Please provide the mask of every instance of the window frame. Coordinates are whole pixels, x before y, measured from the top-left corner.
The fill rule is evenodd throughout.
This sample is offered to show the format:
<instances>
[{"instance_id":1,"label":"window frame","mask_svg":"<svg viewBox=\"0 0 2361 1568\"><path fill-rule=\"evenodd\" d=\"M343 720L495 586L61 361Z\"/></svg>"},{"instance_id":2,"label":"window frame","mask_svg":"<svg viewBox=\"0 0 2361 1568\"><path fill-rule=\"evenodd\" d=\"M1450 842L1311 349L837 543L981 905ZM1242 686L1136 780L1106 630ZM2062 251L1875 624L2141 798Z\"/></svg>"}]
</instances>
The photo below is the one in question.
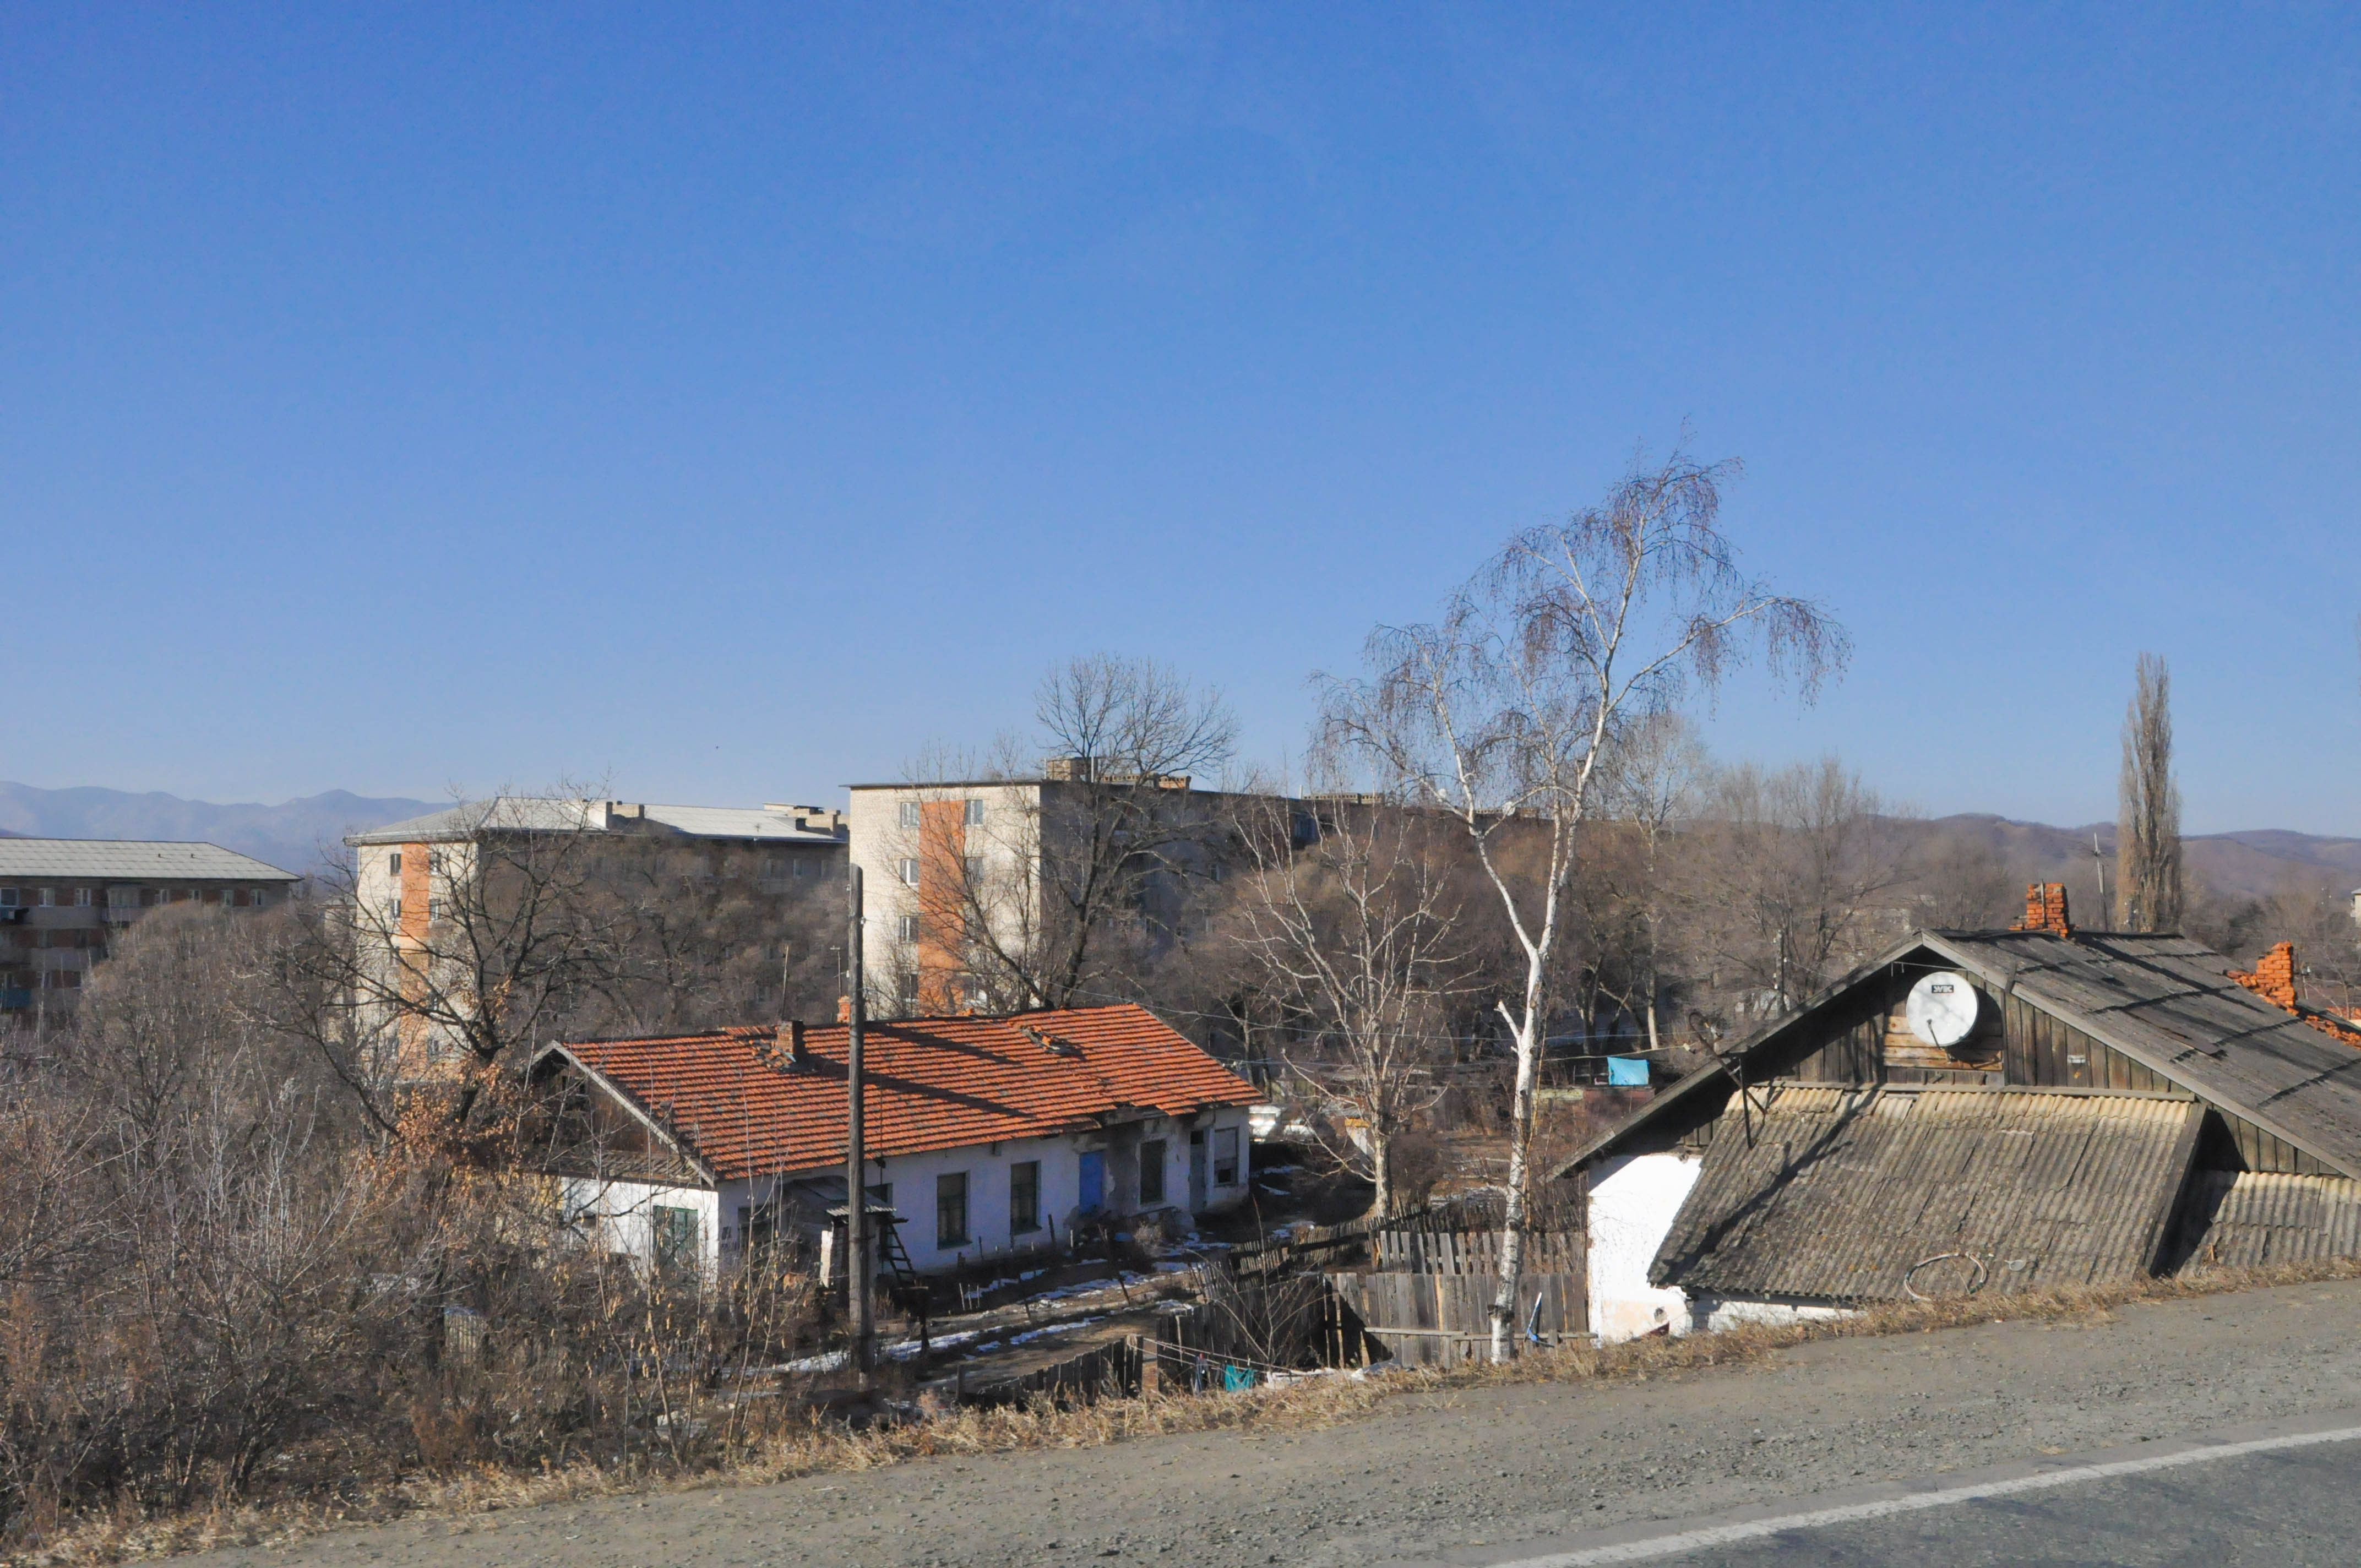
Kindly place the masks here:
<instances>
[{"instance_id":1,"label":"window frame","mask_svg":"<svg viewBox=\"0 0 2361 1568\"><path fill-rule=\"evenodd\" d=\"M906 799L898 803L897 825L903 831L919 829L923 824L923 812L921 803L915 799Z\"/></svg>"},{"instance_id":2,"label":"window frame","mask_svg":"<svg viewBox=\"0 0 2361 1568\"><path fill-rule=\"evenodd\" d=\"M1243 1165L1238 1126L1213 1127L1209 1143L1209 1158L1213 1186L1230 1187L1240 1185L1243 1179Z\"/></svg>"},{"instance_id":3,"label":"window frame","mask_svg":"<svg viewBox=\"0 0 2361 1568\"><path fill-rule=\"evenodd\" d=\"M936 1251L963 1248L972 1243L969 1171L939 1172L936 1178Z\"/></svg>"},{"instance_id":4,"label":"window frame","mask_svg":"<svg viewBox=\"0 0 2361 1568\"><path fill-rule=\"evenodd\" d=\"M1168 1202L1170 1147L1168 1139L1144 1139L1139 1146L1138 1172L1138 1201L1143 1206L1153 1204L1161 1205ZM1151 1171L1153 1175L1153 1192L1149 1190ZM1150 1156L1151 1149L1155 1153L1152 1161Z\"/></svg>"},{"instance_id":5,"label":"window frame","mask_svg":"<svg viewBox=\"0 0 2361 1568\"><path fill-rule=\"evenodd\" d=\"M1010 1231L1012 1235L1034 1233L1043 1229L1041 1218L1041 1160L1013 1161L1009 1167L1009 1201Z\"/></svg>"}]
</instances>

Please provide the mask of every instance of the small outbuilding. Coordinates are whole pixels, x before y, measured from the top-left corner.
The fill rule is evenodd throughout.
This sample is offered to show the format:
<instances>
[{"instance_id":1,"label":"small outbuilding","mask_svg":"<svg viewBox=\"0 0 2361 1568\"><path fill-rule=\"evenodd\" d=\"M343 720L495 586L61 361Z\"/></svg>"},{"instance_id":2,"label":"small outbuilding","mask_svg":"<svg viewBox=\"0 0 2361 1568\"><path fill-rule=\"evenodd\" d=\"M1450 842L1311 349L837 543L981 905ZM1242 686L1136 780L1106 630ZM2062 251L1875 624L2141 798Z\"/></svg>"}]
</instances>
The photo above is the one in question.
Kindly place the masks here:
<instances>
[{"instance_id":1,"label":"small outbuilding","mask_svg":"<svg viewBox=\"0 0 2361 1568\"><path fill-rule=\"evenodd\" d=\"M993 1016L967 1015L869 1023L864 1029L866 1185L871 1201L892 1211L910 1267L923 1274L985 1255L1048 1246L1082 1220L1172 1210L1192 1215L1227 1208L1245 1199L1250 1155L1247 1113L1258 1091L1146 1009L1130 1004ZM846 1201L847 1027L783 1024L672 1037L553 1043L537 1055L532 1071L546 1109L547 1169L559 1179L567 1216L602 1248L660 1269L726 1270L765 1244L800 1234L816 1241Z\"/></svg>"},{"instance_id":2,"label":"small outbuilding","mask_svg":"<svg viewBox=\"0 0 2361 1568\"><path fill-rule=\"evenodd\" d=\"M1580 1150L1554 1174L1581 1186L1587 1220L1590 1325L1602 1341L1842 1312L1872 1302L2111 1282L2211 1264L2252 1266L2361 1255L2361 1030L2296 998L2293 954L2282 946L2249 974L2185 936L2073 930L2061 887L2036 884L2023 927L2005 931L1921 931L1730 1047Z\"/></svg>"}]
</instances>

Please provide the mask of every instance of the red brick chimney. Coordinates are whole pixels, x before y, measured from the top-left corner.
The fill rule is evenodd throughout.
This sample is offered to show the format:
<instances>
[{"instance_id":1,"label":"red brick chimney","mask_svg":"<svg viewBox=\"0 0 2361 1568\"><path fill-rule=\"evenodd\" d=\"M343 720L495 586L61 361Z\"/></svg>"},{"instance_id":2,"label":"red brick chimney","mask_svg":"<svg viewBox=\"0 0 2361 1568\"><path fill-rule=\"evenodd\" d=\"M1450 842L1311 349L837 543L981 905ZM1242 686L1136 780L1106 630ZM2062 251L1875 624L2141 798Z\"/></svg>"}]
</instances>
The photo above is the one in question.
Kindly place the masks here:
<instances>
[{"instance_id":1,"label":"red brick chimney","mask_svg":"<svg viewBox=\"0 0 2361 1568\"><path fill-rule=\"evenodd\" d=\"M848 1025L851 1023L851 999L848 995L840 998L837 1023Z\"/></svg>"},{"instance_id":2,"label":"red brick chimney","mask_svg":"<svg viewBox=\"0 0 2361 1568\"><path fill-rule=\"evenodd\" d=\"M775 1045L780 1058L789 1070L801 1070L809 1068L810 1058L806 1036L806 1026L801 1020L782 1021L777 1029Z\"/></svg>"},{"instance_id":3,"label":"red brick chimney","mask_svg":"<svg viewBox=\"0 0 2361 1568\"><path fill-rule=\"evenodd\" d=\"M2070 934L2067 887L2061 883L2037 883L2027 885L2025 918L2011 929L2050 932L2062 937Z\"/></svg>"},{"instance_id":4,"label":"red brick chimney","mask_svg":"<svg viewBox=\"0 0 2361 1568\"><path fill-rule=\"evenodd\" d=\"M2292 942L2282 941L2275 945L2260 958L2255 971L2230 971L2229 978L2290 1013L2297 1011L2296 962Z\"/></svg>"}]
</instances>

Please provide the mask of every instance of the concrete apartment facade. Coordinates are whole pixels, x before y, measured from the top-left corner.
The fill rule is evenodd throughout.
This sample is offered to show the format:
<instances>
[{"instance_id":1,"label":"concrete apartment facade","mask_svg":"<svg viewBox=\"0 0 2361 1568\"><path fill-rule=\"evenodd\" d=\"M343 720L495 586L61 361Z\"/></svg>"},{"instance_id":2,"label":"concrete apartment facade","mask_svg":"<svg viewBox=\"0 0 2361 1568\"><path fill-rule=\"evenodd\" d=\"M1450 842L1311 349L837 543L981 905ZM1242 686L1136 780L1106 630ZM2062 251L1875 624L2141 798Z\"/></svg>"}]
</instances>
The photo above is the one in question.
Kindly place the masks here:
<instances>
[{"instance_id":1,"label":"concrete apartment facade","mask_svg":"<svg viewBox=\"0 0 2361 1568\"><path fill-rule=\"evenodd\" d=\"M848 854L863 874L871 1003L883 1014L906 1016L956 1012L980 1003L965 981L967 935L987 927L1003 944L1016 945L1044 923L1044 867L1061 858L1071 865L1090 855L1090 790L1112 787L1131 791L1128 804L1156 828L1158 869L1145 877L1138 914L1169 924L1183 919L1196 883L1216 883L1233 871L1240 852L1234 818L1244 806L1258 803L1290 808L1293 803L1196 789L1185 775L1093 785L1078 759L1052 759L1035 778L850 785Z\"/></svg>"},{"instance_id":2,"label":"concrete apartment facade","mask_svg":"<svg viewBox=\"0 0 2361 1568\"><path fill-rule=\"evenodd\" d=\"M607 800L494 797L349 836L344 841L356 852L354 894L362 940L384 948L379 958L389 974L400 971L405 995L431 959L484 859L479 849L492 835L588 835L599 858L609 867L686 850L697 855L702 880L730 877L759 905L750 936L773 939L790 907L842 906L847 832L843 813L818 806L776 804L752 807L685 806ZM438 1040L415 1018L401 1021L400 1073L405 1077L431 1076L449 1056L451 1042Z\"/></svg>"},{"instance_id":3,"label":"concrete apartment facade","mask_svg":"<svg viewBox=\"0 0 2361 1568\"><path fill-rule=\"evenodd\" d=\"M0 838L0 1027L71 1013L89 971L105 958L115 935L151 910L176 903L254 911L282 904L302 878L293 873L211 843Z\"/></svg>"}]
</instances>

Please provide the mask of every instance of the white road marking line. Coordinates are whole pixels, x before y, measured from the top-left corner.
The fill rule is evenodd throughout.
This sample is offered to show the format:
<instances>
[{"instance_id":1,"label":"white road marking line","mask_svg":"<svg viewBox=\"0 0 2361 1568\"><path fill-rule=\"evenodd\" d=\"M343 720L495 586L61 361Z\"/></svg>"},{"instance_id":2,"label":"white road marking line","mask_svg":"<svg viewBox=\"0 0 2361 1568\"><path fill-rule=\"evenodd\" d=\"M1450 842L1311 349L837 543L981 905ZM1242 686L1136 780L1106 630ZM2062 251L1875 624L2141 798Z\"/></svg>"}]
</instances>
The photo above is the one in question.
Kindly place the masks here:
<instances>
[{"instance_id":1,"label":"white road marking line","mask_svg":"<svg viewBox=\"0 0 2361 1568\"><path fill-rule=\"evenodd\" d=\"M1751 1541L1788 1531L1887 1517L1987 1498L2044 1490L2114 1477L2154 1472L2267 1452L2361 1440L2361 1426L2330 1431L2255 1439L2121 1461L2080 1465L2029 1475L1725 1525L1702 1528L1638 1541L1498 1563L1487 1568L1587 1568L1592 1564L1639 1562L1681 1552Z\"/></svg>"}]
</instances>

